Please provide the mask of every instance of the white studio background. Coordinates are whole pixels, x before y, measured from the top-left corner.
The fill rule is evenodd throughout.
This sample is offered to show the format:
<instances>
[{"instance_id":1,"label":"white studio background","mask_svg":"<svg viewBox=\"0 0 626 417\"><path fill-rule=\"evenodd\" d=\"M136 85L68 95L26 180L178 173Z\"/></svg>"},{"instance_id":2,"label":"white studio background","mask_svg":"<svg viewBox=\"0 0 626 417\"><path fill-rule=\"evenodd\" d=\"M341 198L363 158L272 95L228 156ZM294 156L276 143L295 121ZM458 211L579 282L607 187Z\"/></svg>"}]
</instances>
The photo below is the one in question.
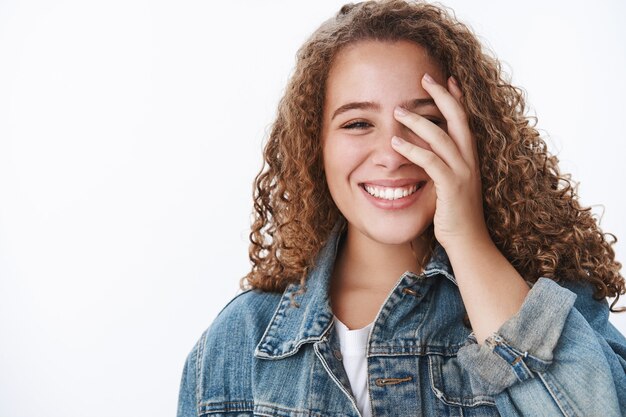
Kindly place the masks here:
<instances>
[{"instance_id":1,"label":"white studio background","mask_svg":"<svg viewBox=\"0 0 626 417\"><path fill-rule=\"evenodd\" d=\"M242 1L234 2L135 0L84 1L0 0L0 416L25 417L44 413L47 417L174 415L184 359L199 336L238 289L238 280L249 270L247 237L250 224L252 181L261 165L261 150L299 46L321 22L335 13L344 1ZM516 85L523 87L551 150L560 157L562 170L579 182L582 201L602 217L601 227L621 239L614 247L619 261L626 262L623 183L625 179L626 55L625 2L604 0L590 7L588 2L531 0L519 2L449 0L445 3L475 30L500 59ZM610 319L626 334L625 314Z\"/></svg>"}]
</instances>

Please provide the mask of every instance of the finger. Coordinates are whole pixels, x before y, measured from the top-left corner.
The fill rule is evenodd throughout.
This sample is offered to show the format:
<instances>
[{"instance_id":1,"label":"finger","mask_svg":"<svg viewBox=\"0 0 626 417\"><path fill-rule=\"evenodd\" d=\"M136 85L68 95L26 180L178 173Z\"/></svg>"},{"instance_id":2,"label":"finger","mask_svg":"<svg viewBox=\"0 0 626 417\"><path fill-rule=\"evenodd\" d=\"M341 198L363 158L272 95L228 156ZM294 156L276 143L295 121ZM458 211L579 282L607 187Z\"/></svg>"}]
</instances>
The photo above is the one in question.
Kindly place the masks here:
<instances>
[{"instance_id":1,"label":"finger","mask_svg":"<svg viewBox=\"0 0 626 417\"><path fill-rule=\"evenodd\" d=\"M422 116L397 106L394 113L396 119L406 126L430 145L434 152L453 170L457 167L467 165L460 152L456 144L445 131L426 118Z\"/></svg>"},{"instance_id":2,"label":"finger","mask_svg":"<svg viewBox=\"0 0 626 417\"><path fill-rule=\"evenodd\" d=\"M449 186L454 174L450 168L434 153L409 142L397 136L393 136L391 140L392 146L395 150L404 156L409 160L424 169L429 177L432 178L435 183L445 187Z\"/></svg>"},{"instance_id":3,"label":"finger","mask_svg":"<svg viewBox=\"0 0 626 417\"><path fill-rule=\"evenodd\" d=\"M458 83L458 82L454 76L450 76L448 79L448 89L458 102L460 102L463 95L463 93Z\"/></svg>"},{"instance_id":4,"label":"finger","mask_svg":"<svg viewBox=\"0 0 626 417\"><path fill-rule=\"evenodd\" d=\"M456 98L460 105L463 106L462 103L463 92L458 82L454 76L450 76L448 79L448 89L452 95ZM472 134L472 138L471 142L474 156L475 166L479 165L478 155L477 144L476 140L474 139Z\"/></svg>"},{"instance_id":5,"label":"finger","mask_svg":"<svg viewBox=\"0 0 626 417\"><path fill-rule=\"evenodd\" d=\"M448 122L448 133L457 145L464 160L473 165L475 160L473 143L472 145L473 137L469 128L466 114L460 102L448 91L446 87L438 83L426 73L422 79L422 85L435 101L436 104Z\"/></svg>"}]
</instances>

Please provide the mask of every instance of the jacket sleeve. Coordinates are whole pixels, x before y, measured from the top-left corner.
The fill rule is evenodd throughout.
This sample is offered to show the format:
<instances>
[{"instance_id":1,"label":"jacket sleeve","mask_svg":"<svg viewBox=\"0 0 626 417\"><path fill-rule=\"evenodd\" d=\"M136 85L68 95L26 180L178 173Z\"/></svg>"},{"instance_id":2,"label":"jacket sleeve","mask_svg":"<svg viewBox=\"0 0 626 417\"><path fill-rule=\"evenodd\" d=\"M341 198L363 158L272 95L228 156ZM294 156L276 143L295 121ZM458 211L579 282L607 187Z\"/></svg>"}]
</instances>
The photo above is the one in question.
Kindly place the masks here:
<instances>
[{"instance_id":1,"label":"jacket sleeve","mask_svg":"<svg viewBox=\"0 0 626 417\"><path fill-rule=\"evenodd\" d=\"M604 300L598 301L592 298L592 285L572 284L572 291L547 278L540 278L531 289L518 313L506 322L480 346L473 338L458 353L458 360L469 373L472 386L495 397L499 412L504 416L556 416L615 417L626 416L626 339L608 321L608 303Z\"/></svg>"},{"instance_id":2,"label":"jacket sleeve","mask_svg":"<svg viewBox=\"0 0 626 417\"><path fill-rule=\"evenodd\" d=\"M198 417L198 412L197 385L198 379L199 351L206 332L205 332L188 355L184 367L180 385L177 412L177 417Z\"/></svg>"}]
</instances>

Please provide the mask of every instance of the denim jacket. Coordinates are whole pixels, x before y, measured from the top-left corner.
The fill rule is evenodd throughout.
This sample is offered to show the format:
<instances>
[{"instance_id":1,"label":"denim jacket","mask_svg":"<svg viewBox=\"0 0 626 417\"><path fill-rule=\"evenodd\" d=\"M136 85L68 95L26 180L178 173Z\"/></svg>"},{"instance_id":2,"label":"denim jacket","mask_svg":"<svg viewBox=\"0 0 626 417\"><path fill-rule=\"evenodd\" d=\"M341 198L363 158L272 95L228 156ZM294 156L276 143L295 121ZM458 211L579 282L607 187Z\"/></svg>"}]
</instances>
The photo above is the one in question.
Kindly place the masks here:
<instances>
[{"instance_id":1,"label":"denim jacket","mask_svg":"<svg viewBox=\"0 0 626 417\"><path fill-rule=\"evenodd\" d=\"M421 275L407 271L400 278L380 309L368 340L367 355L368 388L373 416L596 416L609 417L626 416L626 339L608 321L608 303L592 299L593 287L582 283L558 283L542 277L533 285L520 310L480 346L463 321L465 310L448 258L442 246L438 245ZM297 307L291 304L289 296L300 288L293 283L281 294L249 290L238 295L222 310L191 351L184 366L178 402L178 417L205 416L280 416L288 417L360 416L345 372L332 318L328 290L341 233L346 229L343 218L336 225L308 275L305 292L296 296Z\"/></svg>"}]
</instances>

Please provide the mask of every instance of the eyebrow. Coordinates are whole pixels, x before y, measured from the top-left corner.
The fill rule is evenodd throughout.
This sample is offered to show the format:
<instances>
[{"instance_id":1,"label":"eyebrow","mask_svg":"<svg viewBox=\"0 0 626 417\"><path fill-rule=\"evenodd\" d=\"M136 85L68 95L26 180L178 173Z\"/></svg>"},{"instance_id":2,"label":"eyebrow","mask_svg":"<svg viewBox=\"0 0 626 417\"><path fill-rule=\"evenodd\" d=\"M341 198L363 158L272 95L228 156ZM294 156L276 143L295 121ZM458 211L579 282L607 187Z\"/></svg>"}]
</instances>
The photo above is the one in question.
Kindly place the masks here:
<instances>
[{"instance_id":1,"label":"eyebrow","mask_svg":"<svg viewBox=\"0 0 626 417\"><path fill-rule=\"evenodd\" d=\"M364 102L353 102L345 104L336 109L331 118L332 120L338 115L347 111L355 109L368 110L380 111L380 104L375 102L366 101ZM430 98L424 98L420 99L413 99L402 102L400 105L408 110L413 110L420 107L430 106L431 105L435 106L434 99Z\"/></svg>"}]
</instances>

